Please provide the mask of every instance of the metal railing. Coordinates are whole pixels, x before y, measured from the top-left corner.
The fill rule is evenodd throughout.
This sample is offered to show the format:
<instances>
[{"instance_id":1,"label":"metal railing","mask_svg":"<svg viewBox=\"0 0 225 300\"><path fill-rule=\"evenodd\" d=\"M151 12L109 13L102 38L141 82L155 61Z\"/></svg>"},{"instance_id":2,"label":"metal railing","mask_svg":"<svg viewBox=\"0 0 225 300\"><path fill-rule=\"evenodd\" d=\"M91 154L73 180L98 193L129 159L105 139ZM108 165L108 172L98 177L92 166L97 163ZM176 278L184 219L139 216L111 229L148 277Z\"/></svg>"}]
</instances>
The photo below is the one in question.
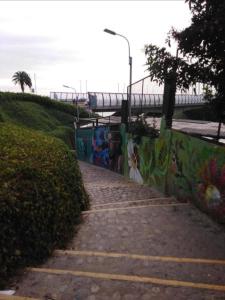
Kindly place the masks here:
<instances>
[{"instance_id":1,"label":"metal railing","mask_svg":"<svg viewBox=\"0 0 225 300\"><path fill-rule=\"evenodd\" d=\"M78 102L85 102L89 107L93 109L101 108L111 108L120 109L123 100L127 100L127 93L107 93L99 92L77 93L53 92L50 93L50 98L56 100L64 102L73 103ZM131 100L131 107L135 108L139 108L144 107L142 108L153 107L161 107L163 102L163 94L150 94L132 93ZM175 105L177 106L200 105L205 103L203 95L178 94L177 93L175 101Z\"/></svg>"},{"instance_id":2,"label":"metal railing","mask_svg":"<svg viewBox=\"0 0 225 300\"><path fill-rule=\"evenodd\" d=\"M115 108L120 108L122 104L122 100L127 100L127 93L90 93L91 97L89 96L90 103L90 107L95 108L102 108L106 107ZM131 99L131 107L136 108L144 107L142 108L151 107L161 107L163 102L163 94L132 94ZM203 95L192 95L181 94L176 95L175 106L191 105L195 105L203 104L204 100Z\"/></svg>"},{"instance_id":3,"label":"metal railing","mask_svg":"<svg viewBox=\"0 0 225 300\"><path fill-rule=\"evenodd\" d=\"M88 100L88 95L87 93L83 93L65 92L50 92L50 97L51 99L66 102L73 102L73 100L78 101L83 101Z\"/></svg>"},{"instance_id":4,"label":"metal railing","mask_svg":"<svg viewBox=\"0 0 225 300\"><path fill-rule=\"evenodd\" d=\"M133 83L132 84L131 108L162 107L163 103L163 86L157 86L155 82L152 81L150 76L147 76ZM197 94L192 92L197 88L191 86L187 93L180 93L180 91L177 91L175 102L175 106L179 107L180 106L187 106L200 105L205 104L204 95L199 92L204 90L198 88L199 93ZM162 93L149 93L149 91L156 89ZM130 86L127 87L127 93L129 90Z\"/></svg>"}]
</instances>

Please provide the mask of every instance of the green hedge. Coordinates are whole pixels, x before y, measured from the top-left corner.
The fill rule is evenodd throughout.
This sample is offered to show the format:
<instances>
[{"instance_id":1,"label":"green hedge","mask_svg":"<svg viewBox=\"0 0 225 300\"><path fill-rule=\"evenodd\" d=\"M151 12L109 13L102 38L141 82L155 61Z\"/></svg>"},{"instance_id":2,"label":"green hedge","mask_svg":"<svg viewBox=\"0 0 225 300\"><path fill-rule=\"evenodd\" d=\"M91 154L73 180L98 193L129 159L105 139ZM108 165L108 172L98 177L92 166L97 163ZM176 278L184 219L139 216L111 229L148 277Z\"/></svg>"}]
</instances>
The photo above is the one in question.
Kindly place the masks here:
<instances>
[{"instance_id":1,"label":"green hedge","mask_svg":"<svg viewBox=\"0 0 225 300\"><path fill-rule=\"evenodd\" d=\"M0 92L0 105L2 101L17 100L22 101L35 102L49 108L54 108L67 113L71 114L75 116L77 113L76 107L70 104L63 103L55 100L50 99L49 97L36 95L25 93L20 93L4 92ZM80 117L84 118L89 116L88 112L84 109L80 107L79 106L79 111Z\"/></svg>"},{"instance_id":2,"label":"green hedge","mask_svg":"<svg viewBox=\"0 0 225 300\"><path fill-rule=\"evenodd\" d=\"M72 105L53 100L47 97L30 94L22 93L0 92L0 122L9 122L21 126L41 131L62 139L69 147L74 149L74 135L75 137L74 123L75 117L77 113L77 109ZM79 106L79 113L81 118L87 118L90 114L84 109Z\"/></svg>"},{"instance_id":3,"label":"green hedge","mask_svg":"<svg viewBox=\"0 0 225 300\"><path fill-rule=\"evenodd\" d=\"M75 146L75 137L74 139L75 134L75 130L67 126L59 126L58 128L48 133L55 137L59 138L64 141L67 145L71 145L74 150Z\"/></svg>"},{"instance_id":4,"label":"green hedge","mask_svg":"<svg viewBox=\"0 0 225 300\"><path fill-rule=\"evenodd\" d=\"M74 125L74 116L54 108L47 108L39 104L34 102L30 102L14 100L9 100L0 103L0 123L2 114L2 122L9 122L15 125L23 126L25 128L41 131L55 137L58 137L68 144L70 148L74 148L74 138L75 134Z\"/></svg>"},{"instance_id":5,"label":"green hedge","mask_svg":"<svg viewBox=\"0 0 225 300\"><path fill-rule=\"evenodd\" d=\"M88 197L83 187L81 174L78 167L77 162L70 150L62 141L35 131L25 129L14 125L10 125L6 123L1 123L0 132L0 226L0 285L3 285L5 279L16 269L25 265L42 261L56 247L63 247L67 241L71 238L74 232L74 226L79 220L80 211L88 207Z\"/></svg>"}]
</instances>

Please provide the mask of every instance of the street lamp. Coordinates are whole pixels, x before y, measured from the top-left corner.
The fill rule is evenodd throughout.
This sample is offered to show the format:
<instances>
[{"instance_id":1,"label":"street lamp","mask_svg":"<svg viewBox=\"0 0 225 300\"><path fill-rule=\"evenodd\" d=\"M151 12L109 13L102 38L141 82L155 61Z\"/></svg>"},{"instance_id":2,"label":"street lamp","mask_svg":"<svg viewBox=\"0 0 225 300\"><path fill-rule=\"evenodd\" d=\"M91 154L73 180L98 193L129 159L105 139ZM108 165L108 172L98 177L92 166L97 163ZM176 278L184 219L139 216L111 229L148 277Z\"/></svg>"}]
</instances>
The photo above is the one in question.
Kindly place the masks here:
<instances>
[{"instance_id":1,"label":"street lamp","mask_svg":"<svg viewBox=\"0 0 225 300\"><path fill-rule=\"evenodd\" d=\"M123 38L127 41L128 45L129 59L129 67L130 65L129 74L129 85L128 102L128 108L129 124L131 121L131 100L132 88L131 83L132 85L132 58L130 54L130 45L128 39L124 36L113 31L108 29L104 29L104 33L105 31L106 33L119 36Z\"/></svg>"},{"instance_id":2,"label":"street lamp","mask_svg":"<svg viewBox=\"0 0 225 300\"><path fill-rule=\"evenodd\" d=\"M76 102L77 116L77 120L79 120L79 116L78 101L78 97L76 96L76 100L74 99L72 99L73 103L75 102L73 100L77 101ZM73 89L76 95L76 92L77 93L75 88L74 87L66 86L68 85L63 85L63 87Z\"/></svg>"},{"instance_id":3,"label":"street lamp","mask_svg":"<svg viewBox=\"0 0 225 300\"><path fill-rule=\"evenodd\" d=\"M76 94L76 89L72 87L65 85L63 85L63 87L73 89Z\"/></svg>"}]
</instances>

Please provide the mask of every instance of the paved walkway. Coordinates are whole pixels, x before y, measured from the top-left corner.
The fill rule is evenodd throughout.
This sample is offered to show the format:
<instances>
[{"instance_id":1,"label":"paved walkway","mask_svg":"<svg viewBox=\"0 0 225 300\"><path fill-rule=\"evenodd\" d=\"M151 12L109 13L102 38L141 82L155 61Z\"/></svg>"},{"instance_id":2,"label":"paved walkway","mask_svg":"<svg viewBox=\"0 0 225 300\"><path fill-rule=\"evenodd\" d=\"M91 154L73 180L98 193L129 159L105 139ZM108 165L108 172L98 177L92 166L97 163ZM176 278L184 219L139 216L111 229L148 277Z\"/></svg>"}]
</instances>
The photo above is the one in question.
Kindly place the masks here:
<instances>
[{"instance_id":1,"label":"paved walkway","mask_svg":"<svg viewBox=\"0 0 225 300\"><path fill-rule=\"evenodd\" d=\"M104 169L89 165L85 163L80 163L86 187L91 199L91 210L83 213L83 222L80 226L76 235L66 251L60 250L42 266L28 270L18 284L18 289L16 294L21 300L30 297L35 299L60 300L135 300L187 299L194 300L225 299L225 235L224 228L216 224L190 204L186 203L178 203L174 198L167 198L148 187L142 186L126 180L121 176Z\"/></svg>"}]
</instances>

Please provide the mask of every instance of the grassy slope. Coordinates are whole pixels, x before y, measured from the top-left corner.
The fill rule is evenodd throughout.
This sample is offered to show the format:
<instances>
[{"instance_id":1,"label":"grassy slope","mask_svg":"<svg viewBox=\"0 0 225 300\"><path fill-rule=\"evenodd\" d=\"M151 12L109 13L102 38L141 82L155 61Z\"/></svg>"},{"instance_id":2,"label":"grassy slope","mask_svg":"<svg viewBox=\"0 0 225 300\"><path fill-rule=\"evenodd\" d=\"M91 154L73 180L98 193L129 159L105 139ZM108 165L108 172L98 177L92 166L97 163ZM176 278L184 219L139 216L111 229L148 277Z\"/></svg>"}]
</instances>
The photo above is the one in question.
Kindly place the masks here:
<instances>
[{"instance_id":1,"label":"grassy slope","mask_svg":"<svg viewBox=\"0 0 225 300\"><path fill-rule=\"evenodd\" d=\"M15 93L15 99L13 99L13 96L8 99L0 99L0 121L9 122L21 126L41 131L62 139L71 147L73 146L74 134L74 116L73 112L68 110L68 112L65 111L65 104L60 107L60 103L57 103L57 106L53 103L49 105L44 105L34 97L31 97L29 101L25 100L22 98L18 100Z\"/></svg>"}]
</instances>

